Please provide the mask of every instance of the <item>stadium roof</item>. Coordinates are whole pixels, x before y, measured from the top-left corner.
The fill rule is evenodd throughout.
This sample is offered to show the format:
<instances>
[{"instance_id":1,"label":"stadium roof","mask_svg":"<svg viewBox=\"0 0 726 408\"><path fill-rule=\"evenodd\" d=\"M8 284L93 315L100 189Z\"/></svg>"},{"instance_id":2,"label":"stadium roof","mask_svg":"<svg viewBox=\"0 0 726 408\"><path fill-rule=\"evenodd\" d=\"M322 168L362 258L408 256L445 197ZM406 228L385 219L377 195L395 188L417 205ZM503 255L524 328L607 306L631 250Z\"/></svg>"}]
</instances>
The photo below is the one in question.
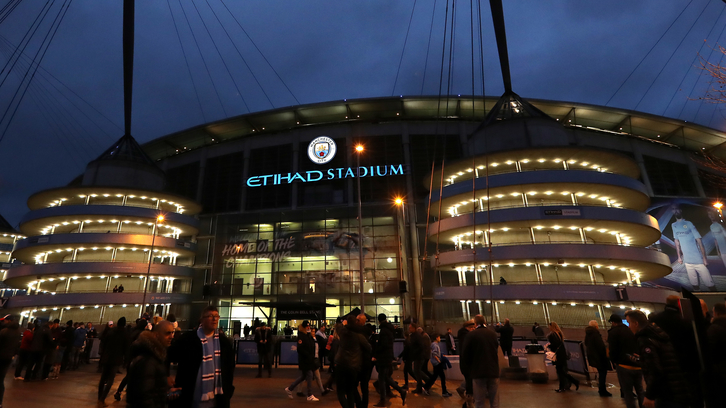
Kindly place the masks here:
<instances>
[{"instance_id":1,"label":"stadium roof","mask_svg":"<svg viewBox=\"0 0 726 408\"><path fill-rule=\"evenodd\" d=\"M482 123L501 97L482 97L453 96L440 98L435 96L402 96L347 100L292 106L242 115L197 126L161 137L144 144L143 149L154 160L158 160L208 145L265 133L273 133L308 126L362 122L429 121L461 120ZM569 127L579 127L598 132L603 132L652 141L694 152L700 152L726 159L726 133L690 122L630 110L578 103L532 99L526 99L533 107Z\"/></svg>"}]
</instances>

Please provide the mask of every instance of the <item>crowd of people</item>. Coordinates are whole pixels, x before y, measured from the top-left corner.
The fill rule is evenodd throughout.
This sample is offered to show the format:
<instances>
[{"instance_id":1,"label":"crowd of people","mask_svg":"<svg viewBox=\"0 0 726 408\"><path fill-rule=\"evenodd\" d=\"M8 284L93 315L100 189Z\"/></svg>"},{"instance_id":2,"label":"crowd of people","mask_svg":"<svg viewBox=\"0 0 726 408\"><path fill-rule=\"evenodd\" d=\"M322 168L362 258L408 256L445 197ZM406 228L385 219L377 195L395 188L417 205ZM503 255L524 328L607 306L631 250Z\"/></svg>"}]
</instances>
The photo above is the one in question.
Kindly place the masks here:
<instances>
[{"instance_id":1,"label":"crowd of people","mask_svg":"<svg viewBox=\"0 0 726 408\"><path fill-rule=\"evenodd\" d=\"M182 333L172 314L165 319L145 315L128 327L125 318L110 322L100 334L92 325L68 321L63 328L58 320L41 324L30 323L23 332L11 316L7 316L0 331L0 407L4 391L4 378L17 354L15 379L27 381L53 379L62 373L90 363L90 339L99 338L99 362L98 407L105 407L116 376L124 367L126 374L112 396L118 401L126 391L127 407L227 408L234 393L233 378L236 358L232 341L218 327L220 316L214 305L203 309L197 328ZM406 321L402 328L391 324L384 313L377 316L377 327L369 323L367 315L360 313L339 318L334 326L329 328L323 322L316 330L307 319L297 327L297 350L299 376L283 390L291 399L296 394L313 402L334 391L342 408L363 408L369 405L369 387L374 368L379 378L372 383L378 395L377 407L387 406L387 400L398 396L405 406L410 387L414 394L432 395L432 388L439 380L442 397L451 397L447 387L446 370L452 366L445 355L458 354L464 380L455 389L467 407L483 407L487 398L492 408L499 407L500 348L504 356L512 356L514 329L507 318L503 324L489 325L481 314L465 322L455 335L449 327L444 335L426 332L414 321ZM606 381L608 371L615 371L626 408L651 407L706 408L722 406L726 394L726 303L716 304L710 312L704 304L691 319L684 318L682 300L674 296L667 299L665 310L647 317L640 310L629 310L622 316L614 314L607 320L611 325L605 341L595 320L585 330L586 361L598 372L598 391L602 397L611 397ZM547 337L537 322L532 328L535 340L546 338L549 358L555 367L559 384L557 393L579 388L580 381L568 373L567 365L570 355L565 346L565 336L556 322L550 322ZM256 342L259 359L257 377L262 377L263 369L272 377L273 330L263 320L244 332ZM392 379L394 364L403 366L403 385ZM394 339L404 337L403 351L395 356ZM326 360L328 376L323 383Z\"/></svg>"}]
</instances>

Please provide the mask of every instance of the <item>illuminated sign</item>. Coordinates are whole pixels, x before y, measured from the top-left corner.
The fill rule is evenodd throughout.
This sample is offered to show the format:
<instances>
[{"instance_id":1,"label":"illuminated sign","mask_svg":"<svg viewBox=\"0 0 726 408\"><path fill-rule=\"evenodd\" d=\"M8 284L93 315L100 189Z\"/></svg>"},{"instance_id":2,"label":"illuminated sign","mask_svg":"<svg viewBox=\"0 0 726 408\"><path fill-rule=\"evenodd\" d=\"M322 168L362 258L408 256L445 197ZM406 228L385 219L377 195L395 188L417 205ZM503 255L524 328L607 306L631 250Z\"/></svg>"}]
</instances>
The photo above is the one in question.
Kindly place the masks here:
<instances>
[{"instance_id":1,"label":"illuminated sign","mask_svg":"<svg viewBox=\"0 0 726 408\"><path fill-rule=\"evenodd\" d=\"M275 174L249 177L246 182L247 186L251 187L255 187L271 185L290 184L294 181L306 182L315 182L325 180L343 179L349 177L354 179L357 175L354 167L346 168L333 168L323 171L313 170L302 172ZM401 175L405 174L403 164L396 165L370 166L366 167L362 166L358 168L360 177L379 177Z\"/></svg>"},{"instance_id":2,"label":"illuminated sign","mask_svg":"<svg viewBox=\"0 0 726 408\"><path fill-rule=\"evenodd\" d=\"M312 140L308 147L308 156L311 161L317 164L325 164L331 161L335 156L337 149L336 145L332 138L321 136Z\"/></svg>"}]
</instances>

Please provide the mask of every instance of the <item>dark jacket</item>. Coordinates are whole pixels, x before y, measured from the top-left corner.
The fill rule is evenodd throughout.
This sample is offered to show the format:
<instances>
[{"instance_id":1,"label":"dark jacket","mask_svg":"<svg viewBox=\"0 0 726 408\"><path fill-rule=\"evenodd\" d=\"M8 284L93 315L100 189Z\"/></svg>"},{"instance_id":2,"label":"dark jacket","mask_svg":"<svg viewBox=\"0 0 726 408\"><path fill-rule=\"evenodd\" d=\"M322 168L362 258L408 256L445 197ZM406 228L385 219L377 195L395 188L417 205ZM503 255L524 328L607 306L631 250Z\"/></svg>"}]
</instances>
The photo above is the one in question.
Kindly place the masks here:
<instances>
[{"instance_id":1,"label":"dark jacket","mask_svg":"<svg viewBox=\"0 0 726 408\"><path fill-rule=\"evenodd\" d=\"M495 332L485 327L481 326L467 334L463 346L460 361L461 372L469 379L494 378L499 378L498 343L497 336Z\"/></svg>"},{"instance_id":2,"label":"dark jacket","mask_svg":"<svg viewBox=\"0 0 726 408\"><path fill-rule=\"evenodd\" d=\"M318 335L318 331L315 334L315 340L318 345L318 350L319 356L322 361L323 356L324 358L328 353L328 349L327 351L326 347L328 343L327 337L323 337L322 335Z\"/></svg>"},{"instance_id":3,"label":"dark jacket","mask_svg":"<svg viewBox=\"0 0 726 408\"><path fill-rule=\"evenodd\" d=\"M695 375L700 369L700 365L697 350L695 337L692 326L682 317L679 309L675 307L666 306L663 312L650 316L650 321L654 323L667 334L673 347L676 352L680 367L685 371Z\"/></svg>"},{"instance_id":4,"label":"dark jacket","mask_svg":"<svg viewBox=\"0 0 726 408\"><path fill-rule=\"evenodd\" d=\"M175 388L182 387L180 397L170 402L170 407L188 408L192 407L193 398L203 354L203 347L196 330L190 330L181 335L178 341L175 341L169 349L168 356L168 361L178 363L177 373L175 379ZM215 397L216 408L229 408L230 398L234 395L233 377L235 365L235 357L232 344L224 334L219 332L222 388L223 394Z\"/></svg>"},{"instance_id":5,"label":"dark jacket","mask_svg":"<svg viewBox=\"0 0 726 408\"><path fill-rule=\"evenodd\" d=\"M628 357L638 353L638 345L635 336L629 328L623 324L620 324L612 327L608 332L608 337L607 339L609 351L609 358L613 364L622 365L633 367L639 367L640 364Z\"/></svg>"},{"instance_id":6,"label":"dark jacket","mask_svg":"<svg viewBox=\"0 0 726 408\"><path fill-rule=\"evenodd\" d=\"M362 368L362 356L367 353L369 356L371 352L371 347L365 336L342 325L337 329L340 339L335 357L336 370L340 369L345 371L360 372Z\"/></svg>"},{"instance_id":7,"label":"dark jacket","mask_svg":"<svg viewBox=\"0 0 726 408\"><path fill-rule=\"evenodd\" d=\"M121 366L127 353L129 344L129 339L125 327L125 319L121 318L116 326L105 332L105 334L102 339L103 351L100 357L100 363L105 364Z\"/></svg>"},{"instance_id":8,"label":"dark jacket","mask_svg":"<svg viewBox=\"0 0 726 408\"><path fill-rule=\"evenodd\" d=\"M271 330L269 327L265 327L264 331L261 327L255 328L254 340L257 346L257 353L261 355L267 354L271 349L271 343L272 339ZM262 343L263 340L266 343Z\"/></svg>"},{"instance_id":9,"label":"dark jacket","mask_svg":"<svg viewBox=\"0 0 726 408\"><path fill-rule=\"evenodd\" d=\"M394 326L388 322L382 322L379 326L379 333L373 354L376 359L376 366L381 367L388 367L392 366L394 355L393 345L394 341Z\"/></svg>"},{"instance_id":10,"label":"dark jacket","mask_svg":"<svg viewBox=\"0 0 726 408\"><path fill-rule=\"evenodd\" d=\"M540 326L534 326L533 324L532 331L536 338L537 337L543 337L545 336L543 328Z\"/></svg>"},{"instance_id":11,"label":"dark jacket","mask_svg":"<svg viewBox=\"0 0 726 408\"><path fill-rule=\"evenodd\" d=\"M12 321L8 326L0 330L0 360L11 360L16 353L18 352L21 338L21 335L18 323Z\"/></svg>"},{"instance_id":12,"label":"dark jacket","mask_svg":"<svg viewBox=\"0 0 726 408\"><path fill-rule=\"evenodd\" d=\"M423 355L424 351L423 338L421 334L415 331L409 335L409 344L408 357L410 361L422 360L426 357Z\"/></svg>"},{"instance_id":13,"label":"dark jacket","mask_svg":"<svg viewBox=\"0 0 726 408\"><path fill-rule=\"evenodd\" d=\"M562 338L555 332L550 332L547 337L550 344L549 347L550 351L555 352L556 360L555 364L566 364L567 358L567 352L566 347Z\"/></svg>"},{"instance_id":14,"label":"dark jacket","mask_svg":"<svg viewBox=\"0 0 726 408\"><path fill-rule=\"evenodd\" d=\"M430 337L427 332L423 332L422 335L422 347L423 349L421 355L421 359L424 360L429 360L431 357L431 344L432 342Z\"/></svg>"},{"instance_id":15,"label":"dark jacket","mask_svg":"<svg viewBox=\"0 0 726 408\"><path fill-rule=\"evenodd\" d=\"M609 360L607 356L607 351L601 334L599 330L592 326L588 326L585 330L586 335L584 341L586 349L588 364L593 367L598 368L607 367L605 368L610 369Z\"/></svg>"},{"instance_id":16,"label":"dark jacket","mask_svg":"<svg viewBox=\"0 0 726 408\"><path fill-rule=\"evenodd\" d=\"M713 369L715 375L719 376L724 381L726 381L726 317L716 317L713 320L707 331L707 335L710 353L709 360L711 361Z\"/></svg>"},{"instance_id":17,"label":"dark jacket","mask_svg":"<svg viewBox=\"0 0 726 408\"><path fill-rule=\"evenodd\" d=\"M51 337L50 330L47 324L44 324L43 326L35 329L33 337L31 344L31 352L36 353L44 353L49 348L52 343L52 339Z\"/></svg>"},{"instance_id":18,"label":"dark jacket","mask_svg":"<svg viewBox=\"0 0 726 408\"><path fill-rule=\"evenodd\" d=\"M127 394L127 408L166 408L168 390L167 373L165 363L167 351L165 346L156 334L146 330L130 347L131 364L127 372L128 385Z\"/></svg>"},{"instance_id":19,"label":"dark jacket","mask_svg":"<svg viewBox=\"0 0 726 408\"><path fill-rule=\"evenodd\" d=\"M448 332L442 336L442 338L445 342L447 349L449 353L453 353L459 350L455 350L456 344L456 340L451 338L455 335L451 332L451 337Z\"/></svg>"},{"instance_id":20,"label":"dark jacket","mask_svg":"<svg viewBox=\"0 0 726 408\"><path fill-rule=\"evenodd\" d=\"M297 347L298 361L298 366L301 371L315 370L317 368L315 364L315 340L311 334L304 332L301 327L298 331L298 343Z\"/></svg>"},{"instance_id":21,"label":"dark jacket","mask_svg":"<svg viewBox=\"0 0 726 408\"><path fill-rule=\"evenodd\" d=\"M361 335L368 342L368 347L361 348L361 370L365 371L370 370L373 364L372 359L373 355L372 353L374 341L373 343L372 340L373 336L369 328L365 326L354 325L346 328L349 330Z\"/></svg>"},{"instance_id":22,"label":"dark jacket","mask_svg":"<svg viewBox=\"0 0 726 408\"><path fill-rule=\"evenodd\" d=\"M681 403L687 406L690 402L689 386L679 365L677 356L667 334L656 325L651 323L634 335L638 343L640 360L644 378L646 384L645 397L652 400L667 400Z\"/></svg>"},{"instance_id":23,"label":"dark jacket","mask_svg":"<svg viewBox=\"0 0 726 408\"><path fill-rule=\"evenodd\" d=\"M513 327L509 324L505 323L506 324L496 329L500 334L500 343L502 350L511 350L513 342L513 337L514 331Z\"/></svg>"}]
</instances>

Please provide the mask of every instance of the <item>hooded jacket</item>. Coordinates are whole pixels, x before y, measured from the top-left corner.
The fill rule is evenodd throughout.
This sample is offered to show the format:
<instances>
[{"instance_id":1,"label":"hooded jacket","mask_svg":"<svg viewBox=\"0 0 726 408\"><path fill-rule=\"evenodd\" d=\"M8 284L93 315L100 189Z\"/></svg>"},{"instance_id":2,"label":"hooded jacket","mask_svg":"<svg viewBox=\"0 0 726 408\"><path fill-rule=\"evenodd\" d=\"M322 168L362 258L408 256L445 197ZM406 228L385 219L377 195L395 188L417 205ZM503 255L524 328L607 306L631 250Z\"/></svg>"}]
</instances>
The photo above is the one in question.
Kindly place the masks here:
<instances>
[{"instance_id":1,"label":"hooded jacket","mask_svg":"<svg viewBox=\"0 0 726 408\"><path fill-rule=\"evenodd\" d=\"M168 383L165 363L167 351L165 346L157 334L149 331L145 331L139 335L138 339L131 345L130 350L131 363L127 373L128 384L127 397L128 407L139 408L165 408L167 401Z\"/></svg>"},{"instance_id":2,"label":"hooded jacket","mask_svg":"<svg viewBox=\"0 0 726 408\"><path fill-rule=\"evenodd\" d=\"M680 367L676 353L667 334L655 324L651 323L646 326L635 334L639 349L640 361L646 386L645 397L652 400L668 400L681 403L687 406L690 402L689 384L686 380Z\"/></svg>"},{"instance_id":3,"label":"hooded jacket","mask_svg":"<svg viewBox=\"0 0 726 408\"><path fill-rule=\"evenodd\" d=\"M376 365L380 367L390 367L394 358L393 344L394 342L394 328L392 324L386 321L379 323L379 333L373 355L376 359Z\"/></svg>"},{"instance_id":4,"label":"hooded jacket","mask_svg":"<svg viewBox=\"0 0 726 408\"><path fill-rule=\"evenodd\" d=\"M623 324L616 324L608 332L608 336L607 340L609 351L609 357L613 364L624 365L630 367L639 367L639 363L630 359L627 355L635 355L638 351L638 345L635 336L629 328Z\"/></svg>"},{"instance_id":5,"label":"hooded jacket","mask_svg":"<svg viewBox=\"0 0 726 408\"><path fill-rule=\"evenodd\" d=\"M301 325L298 329L298 343L297 347L298 361L298 366L301 371L315 370L317 368L315 364L315 340L311 334L306 332L304 327Z\"/></svg>"},{"instance_id":6,"label":"hooded jacket","mask_svg":"<svg viewBox=\"0 0 726 408\"><path fill-rule=\"evenodd\" d=\"M335 355L335 359L336 369L340 369L350 371L359 372L363 365L362 359L364 354L371 355L371 346L365 337L361 334L346 327L341 325L338 330L340 339L337 351Z\"/></svg>"},{"instance_id":7,"label":"hooded jacket","mask_svg":"<svg viewBox=\"0 0 726 408\"><path fill-rule=\"evenodd\" d=\"M605 345L603 341L602 336L599 330L592 326L588 326L585 330L586 335L584 343L585 343L587 355L587 359L590 366L597 368L606 367L609 369L610 366Z\"/></svg>"},{"instance_id":8,"label":"hooded jacket","mask_svg":"<svg viewBox=\"0 0 726 408\"><path fill-rule=\"evenodd\" d=\"M117 325L106 332L102 338L103 346L103 351L100 358L100 363L114 365L118 366L122 365L129 344L127 332L125 331L126 320L123 316L118 321Z\"/></svg>"},{"instance_id":9,"label":"hooded jacket","mask_svg":"<svg viewBox=\"0 0 726 408\"><path fill-rule=\"evenodd\" d=\"M11 360L18 351L21 337L19 326L17 322L10 322L7 327L0 330L0 360Z\"/></svg>"}]
</instances>

